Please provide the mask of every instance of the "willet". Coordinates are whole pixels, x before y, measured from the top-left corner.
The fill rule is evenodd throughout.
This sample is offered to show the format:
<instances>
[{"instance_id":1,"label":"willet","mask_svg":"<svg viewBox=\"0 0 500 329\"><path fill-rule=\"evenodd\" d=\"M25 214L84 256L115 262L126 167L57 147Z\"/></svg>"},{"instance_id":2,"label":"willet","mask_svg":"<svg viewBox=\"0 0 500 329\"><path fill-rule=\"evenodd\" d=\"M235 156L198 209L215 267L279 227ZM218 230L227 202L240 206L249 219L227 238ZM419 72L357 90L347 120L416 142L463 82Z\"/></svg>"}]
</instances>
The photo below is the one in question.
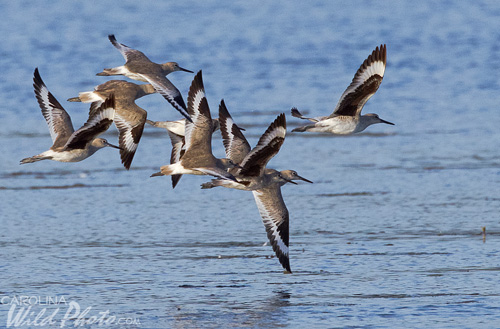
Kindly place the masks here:
<instances>
[{"instance_id":1,"label":"willet","mask_svg":"<svg viewBox=\"0 0 500 329\"><path fill-rule=\"evenodd\" d=\"M70 116L50 92L39 75L38 69L35 69L34 76L34 84L35 94L44 117L48 125L53 144L50 149L42 153L29 158L22 159L20 164L31 163L42 160L51 160L63 162L78 162L87 158L103 147L111 146L109 147L120 148L109 143L104 139L96 137L108 129L112 123L115 114L114 105L114 96L110 95L93 113L82 127L75 131L72 124Z\"/></svg>"},{"instance_id":2,"label":"willet","mask_svg":"<svg viewBox=\"0 0 500 329\"><path fill-rule=\"evenodd\" d=\"M180 156L180 160L172 164L161 167L161 171L153 174L153 176L185 174L204 175L211 175L222 179L235 180L233 176L226 171L235 165L228 159L218 159L213 156L212 152L211 143L213 128L213 123L205 93L202 77L202 73L200 70L196 75L189 90L188 97L188 105L187 110L193 122L186 121L185 132L185 152Z\"/></svg>"},{"instance_id":3,"label":"willet","mask_svg":"<svg viewBox=\"0 0 500 329\"><path fill-rule=\"evenodd\" d=\"M239 165L229 171L237 177L237 182L229 181L211 180L216 184L221 183L227 187L245 190L254 190L273 183L267 179L275 175L276 170L266 168L267 163L278 153L284 141L286 133L286 119L284 113L280 114L269 126L259 140L256 146L252 150L250 145L241 131L241 128L237 126L228 111L223 99L219 107L219 119L221 128L221 132L227 158ZM282 176L278 179L293 180L298 180L311 181L299 176L294 170L285 170L280 172ZM208 184L203 184L205 188L215 187ZM273 174L269 177L264 177L269 174ZM263 181L259 182L262 177Z\"/></svg>"},{"instance_id":4,"label":"willet","mask_svg":"<svg viewBox=\"0 0 500 329\"><path fill-rule=\"evenodd\" d=\"M147 116L147 112L135 103L136 99L155 92L154 88L148 84L140 85L122 80L112 80L95 87L94 91L84 92L79 93L79 97L70 98L69 101L73 101L92 102L90 113L106 97L110 94L114 94L115 100L115 109L116 111L114 121L116 126L119 131L119 140L121 160L126 169L129 169L142 135Z\"/></svg>"},{"instance_id":5,"label":"willet","mask_svg":"<svg viewBox=\"0 0 500 329\"><path fill-rule=\"evenodd\" d=\"M180 92L165 76L176 71L183 71L193 73L192 71L182 68L175 62L169 62L161 64L154 63L140 51L131 48L123 44L118 43L114 35L109 35L108 37L113 46L118 49L126 61L125 65L109 69L104 69L103 72L96 74L99 76L124 75L132 79L150 83L154 88L160 94L177 110L185 117L189 120L191 120L186 110L186 106Z\"/></svg>"},{"instance_id":6,"label":"willet","mask_svg":"<svg viewBox=\"0 0 500 329\"><path fill-rule=\"evenodd\" d=\"M314 122L314 124L293 129L292 132L322 132L336 134L351 134L360 132L366 129L370 125L378 123L383 123L393 125L393 123L380 119L377 114L370 113L365 115L361 115L361 111L366 102L374 95L382 81L384 75L386 64L386 45L384 44L374 50L370 56L365 60L356 73L351 83L341 96L335 109L331 115L313 118L304 117L296 108L292 108L292 116Z\"/></svg>"},{"instance_id":7,"label":"willet","mask_svg":"<svg viewBox=\"0 0 500 329\"><path fill-rule=\"evenodd\" d=\"M226 152L226 156L242 167L232 169L237 181L232 181L216 179L210 182L202 184L202 188L209 188L220 186L243 190L252 191L260 214L266 230L269 241L281 264L285 270L291 273L289 258L289 214L281 194L281 186L289 182L295 184L294 180L301 180L311 183L312 182L300 176L293 170L285 170L281 171L265 168L268 162L279 150L284 141L286 130L285 114L279 115L262 136L254 149L250 149L250 145L228 112L225 104L222 100L219 109L219 118L221 126L221 131Z\"/></svg>"},{"instance_id":8,"label":"willet","mask_svg":"<svg viewBox=\"0 0 500 329\"><path fill-rule=\"evenodd\" d=\"M182 119L175 121L157 121L147 120L146 122L151 125L155 127L162 128L166 129L171 141L172 147L171 157L170 160L170 164L173 164L179 161L182 155L185 151L185 129L186 119ZM172 186L174 189L183 175L177 174L179 175L171 175ZM219 129L219 118L212 119L213 125L213 132Z\"/></svg>"}]
</instances>

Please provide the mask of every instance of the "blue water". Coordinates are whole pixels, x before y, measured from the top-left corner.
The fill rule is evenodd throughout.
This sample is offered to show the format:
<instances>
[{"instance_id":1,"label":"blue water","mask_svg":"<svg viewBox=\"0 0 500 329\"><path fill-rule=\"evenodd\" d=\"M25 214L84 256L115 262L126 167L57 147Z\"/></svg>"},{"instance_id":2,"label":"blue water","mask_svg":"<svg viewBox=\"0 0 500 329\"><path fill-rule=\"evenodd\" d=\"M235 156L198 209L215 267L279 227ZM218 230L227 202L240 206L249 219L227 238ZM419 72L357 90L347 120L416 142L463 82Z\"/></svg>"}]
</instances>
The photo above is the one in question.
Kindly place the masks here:
<instances>
[{"instance_id":1,"label":"blue water","mask_svg":"<svg viewBox=\"0 0 500 329\"><path fill-rule=\"evenodd\" d=\"M0 159L0 327L30 328L78 327L83 328L305 328L500 328L499 247L500 171L498 97L500 69L500 5L494 1L457 2L345 1L270 2L266 1L171 1L159 2L119 1L55 2L10 1L0 4L1 57L0 97L2 102L0 139L3 155ZM36 66L48 87L69 112L76 127L85 122L89 106L64 101L107 80L94 75L104 68L123 65L123 59L106 38L112 32L120 42L143 51L155 62L174 60L191 71L202 69L208 100L215 117L222 97L252 145L279 113L286 112L289 130L303 123L288 114L293 105L309 116L329 115L360 64L378 44L387 43L388 62L383 84L364 108L397 125L376 125L353 137L289 133L279 154L269 164L269 168L292 169L315 183L282 187L290 218L291 275L284 275L272 251L251 193L226 189L200 190L204 177L183 177L175 191L167 178L148 178L169 160L170 144L165 131L147 127L129 172L122 167L116 150L106 148L83 162L70 164L46 161L20 166L18 160L45 151L52 143L33 93L32 74ZM158 94L138 100L152 120L178 120L178 113ZM31 304L33 313L24 318L32 320L45 309L44 318L58 309L51 324L16 324L8 317ZM177 71L168 77L186 97L193 75ZM65 314L78 304L81 319L64 323ZM213 141L214 154L223 156L221 138L216 134ZM95 322L100 312L117 318L109 324ZM104 137L116 143L117 133L114 127Z\"/></svg>"}]
</instances>

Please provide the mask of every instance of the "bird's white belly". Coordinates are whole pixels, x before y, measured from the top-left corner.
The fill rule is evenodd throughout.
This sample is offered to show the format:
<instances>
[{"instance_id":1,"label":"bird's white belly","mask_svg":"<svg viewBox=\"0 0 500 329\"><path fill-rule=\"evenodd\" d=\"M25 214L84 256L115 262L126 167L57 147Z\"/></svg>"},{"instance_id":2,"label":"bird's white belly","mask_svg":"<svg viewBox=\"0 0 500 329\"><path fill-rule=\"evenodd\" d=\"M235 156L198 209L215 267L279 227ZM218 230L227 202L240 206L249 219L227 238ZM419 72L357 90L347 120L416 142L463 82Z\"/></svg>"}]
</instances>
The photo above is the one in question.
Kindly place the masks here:
<instances>
[{"instance_id":1,"label":"bird's white belly","mask_svg":"<svg viewBox=\"0 0 500 329\"><path fill-rule=\"evenodd\" d=\"M85 159L89 156L89 152L87 150L83 149L72 149L74 150L67 151L57 152L50 150L43 152L44 156L48 156L52 157L52 160L62 162L77 162L81 161Z\"/></svg>"},{"instance_id":2,"label":"bird's white belly","mask_svg":"<svg viewBox=\"0 0 500 329\"><path fill-rule=\"evenodd\" d=\"M345 118L334 117L336 118L330 118L316 123L312 129L307 130L317 132L322 132L336 134L350 134L354 132L356 128L356 122L349 118L343 119Z\"/></svg>"}]
</instances>

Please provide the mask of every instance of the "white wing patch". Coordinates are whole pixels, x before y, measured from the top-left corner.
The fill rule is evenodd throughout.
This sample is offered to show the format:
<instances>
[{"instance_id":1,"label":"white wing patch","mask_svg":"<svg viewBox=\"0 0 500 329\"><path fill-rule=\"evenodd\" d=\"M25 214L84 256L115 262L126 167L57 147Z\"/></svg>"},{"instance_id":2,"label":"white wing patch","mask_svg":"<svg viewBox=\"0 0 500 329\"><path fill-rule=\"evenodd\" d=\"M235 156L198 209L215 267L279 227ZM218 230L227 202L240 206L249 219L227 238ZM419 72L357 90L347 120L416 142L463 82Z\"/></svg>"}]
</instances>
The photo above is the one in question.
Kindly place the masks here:
<instances>
[{"instance_id":1,"label":"white wing patch","mask_svg":"<svg viewBox=\"0 0 500 329\"><path fill-rule=\"evenodd\" d=\"M191 144L191 138L194 128L194 123L190 122L186 120L185 127L185 147L184 147L186 150L190 148Z\"/></svg>"},{"instance_id":2,"label":"white wing patch","mask_svg":"<svg viewBox=\"0 0 500 329\"><path fill-rule=\"evenodd\" d=\"M251 160L254 155L263 149L270 144L273 139L278 138L282 138L284 139L286 134L286 130L283 126L279 126L274 129L273 129L268 133L263 135L259 141L258 145L253 148L247 155L240 165L243 167Z\"/></svg>"},{"instance_id":3,"label":"white wing patch","mask_svg":"<svg viewBox=\"0 0 500 329\"><path fill-rule=\"evenodd\" d=\"M342 94L333 112L330 117L334 116L337 112L343 115L359 115L362 108L371 96L375 93L378 88L378 86L374 89L363 90L363 85L371 78L375 76L380 76L380 80L383 78L386 66L385 62L386 60L386 50L385 45L381 45L380 48L378 47L368 56L355 74L351 83ZM350 104L344 104L344 101L350 97L363 97L363 99L357 103L357 108L355 108ZM357 89L361 87L361 91Z\"/></svg>"},{"instance_id":4,"label":"white wing patch","mask_svg":"<svg viewBox=\"0 0 500 329\"><path fill-rule=\"evenodd\" d=\"M192 110L193 112L191 116L192 123L187 120L185 122L185 149L189 149L191 145L191 139L194 129L195 131L195 126L199 121L203 119L203 117L200 112L200 107L202 99L205 98L205 93L203 89L199 89L196 93L192 99L193 105Z\"/></svg>"},{"instance_id":5,"label":"white wing patch","mask_svg":"<svg viewBox=\"0 0 500 329\"><path fill-rule=\"evenodd\" d=\"M54 116L58 114L54 111L54 107L51 104L49 98L49 92L46 86L45 85L41 85L40 87L39 85L40 95L40 99L43 105L43 110L45 111L42 111L47 122L52 141L55 142L55 139L56 141L58 135L55 129Z\"/></svg>"},{"instance_id":6,"label":"white wing patch","mask_svg":"<svg viewBox=\"0 0 500 329\"><path fill-rule=\"evenodd\" d=\"M193 105L192 109L194 113L192 115L192 120L196 125L196 122L200 120L200 114L201 116L200 109L201 103L204 97L205 98L206 97L203 89L199 89L195 94L192 100L193 104Z\"/></svg>"},{"instance_id":7,"label":"white wing patch","mask_svg":"<svg viewBox=\"0 0 500 329\"><path fill-rule=\"evenodd\" d=\"M266 145L270 143L273 139L278 137L285 138L286 133L286 129L284 127L280 126L275 129L274 129L268 134L265 136L264 137L263 141L264 145Z\"/></svg>"},{"instance_id":8,"label":"white wing patch","mask_svg":"<svg viewBox=\"0 0 500 329\"><path fill-rule=\"evenodd\" d=\"M124 148L128 153L134 153L139 145L134 142L134 139L132 133L133 126L127 121L119 115L115 113L115 121L114 121L116 126L120 132L120 147Z\"/></svg>"},{"instance_id":9,"label":"white wing patch","mask_svg":"<svg viewBox=\"0 0 500 329\"><path fill-rule=\"evenodd\" d=\"M226 151L226 157L229 159L234 159L234 154L238 151L234 149L235 145L235 137L233 133L232 134L233 127L235 124L231 117L226 117L225 120L227 131L226 133L228 137L228 146L225 151Z\"/></svg>"},{"instance_id":10,"label":"white wing patch","mask_svg":"<svg viewBox=\"0 0 500 329\"><path fill-rule=\"evenodd\" d=\"M104 119L109 119L114 120L115 114L116 113L114 108L110 107L106 108L101 111L97 112L96 116L99 122L103 120Z\"/></svg>"},{"instance_id":11,"label":"white wing patch","mask_svg":"<svg viewBox=\"0 0 500 329\"><path fill-rule=\"evenodd\" d=\"M287 257L289 256L289 250L288 246L286 246L279 233L277 224L281 222L282 218L275 218L277 214L273 214L272 210L272 206L270 207L263 202L265 195L260 191L257 190L253 192L257 206L261 216L263 224L265 225L267 231L270 231L274 240L277 244L277 246L281 252ZM271 245L273 242L271 239Z\"/></svg>"},{"instance_id":12,"label":"white wing patch","mask_svg":"<svg viewBox=\"0 0 500 329\"><path fill-rule=\"evenodd\" d=\"M49 91L39 74L38 69L35 69L33 80L33 85L36 97L42 113L47 123L52 140L55 147L62 146L66 143L69 138L74 131L74 129L68 114L57 100Z\"/></svg>"},{"instance_id":13,"label":"white wing patch","mask_svg":"<svg viewBox=\"0 0 500 329\"><path fill-rule=\"evenodd\" d=\"M371 77L375 75L379 75L379 76L383 77L385 72L385 66L383 62L381 61L375 61L362 72L353 79L355 83L355 84L350 86L349 90L354 90L360 85L361 85Z\"/></svg>"},{"instance_id":14,"label":"white wing patch","mask_svg":"<svg viewBox=\"0 0 500 329\"><path fill-rule=\"evenodd\" d=\"M113 121L114 119L115 111L113 107L108 107L95 112L93 116L89 117L88 121L80 128L72 134L68 140L65 145L69 147L72 143L82 140L82 136L82 132L86 131L88 132L87 137L83 137L84 138L89 138L87 143L91 141L104 132L105 131L96 131L96 127L104 120L109 120ZM106 129L111 125L110 121ZM91 138L88 137L91 136Z\"/></svg>"}]
</instances>

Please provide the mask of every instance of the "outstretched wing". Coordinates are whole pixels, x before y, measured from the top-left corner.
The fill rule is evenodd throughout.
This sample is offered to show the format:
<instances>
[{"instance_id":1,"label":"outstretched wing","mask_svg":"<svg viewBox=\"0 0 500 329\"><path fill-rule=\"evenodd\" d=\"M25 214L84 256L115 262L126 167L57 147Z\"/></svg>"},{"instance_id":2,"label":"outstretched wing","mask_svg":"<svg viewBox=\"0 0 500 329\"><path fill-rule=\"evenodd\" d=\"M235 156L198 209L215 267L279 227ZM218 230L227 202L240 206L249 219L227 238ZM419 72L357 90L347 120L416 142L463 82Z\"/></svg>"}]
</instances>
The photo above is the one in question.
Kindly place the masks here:
<instances>
[{"instance_id":1,"label":"outstretched wing","mask_svg":"<svg viewBox=\"0 0 500 329\"><path fill-rule=\"evenodd\" d=\"M275 120L261 137L258 142L257 146L251 150L240 164L242 168L238 169L237 175L250 176L260 176L264 173L265 167L271 158L278 153L280 148L284 141L286 133L286 123L285 114L281 113Z\"/></svg>"},{"instance_id":2,"label":"outstretched wing","mask_svg":"<svg viewBox=\"0 0 500 329\"><path fill-rule=\"evenodd\" d=\"M146 59L149 63L150 60L140 51L129 47L123 44L118 42L113 34L109 35L108 34L108 38L115 48L117 48L120 52L126 61L127 62L137 60L142 60Z\"/></svg>"},{"instance_id":3,"label":"outstretched wing","mask_svg":"<svg viewBox=\"0 0 500 329\"><path fill-rule=\"evenodd\" d=\"M65 146L66 148L73 149L84 149L88 143L92 142L95 138L106 131L110 127L113 122L115 113L115 102L114 95L112 95L102 103L100 107L96 109L85 124L71 135Z\"/></svg>"},{"instance_id":4,"label":"outstretched wing","mask_svg":"<svg viewBox=\"0 0 500 329\"><path fill-rule=\"evenodd\" d=\"M159 94L160 94L178 111L188 120L192 121L191 120L190 116L189 116L182 96L179 90L164 76L158 75L144 74L140 74L143 78L149 82Z\"/></svg>"},{"instance_id":5,"label":"outstretched wing","mask_svg":"<svg viewBox=\"0 0 500 329\"><path fill-rule=\"evenodd\" d=\"M231 160L235 163L238 164L242 162L247 154L250 152L251 148L248 142L242 133L240 129L234 122L226 107L224 100L221 100L219 108L219 119L221 134L223 139L223 143L225 148L226 157Z\"/></svg>"},{"instance_id":6,"label":"outstretched wing","mask_svg":"<svg viewBox=\"0 0 500 329\"><path fill-rule=\"evenodd\" d=\"M270 242L282 266L289 272L291 272L289 260L289 214L281 194L281 190L279 184L274 184L270 186L262 189L252 191Z\"/></svg>"},{"instance_id":7,"label":"outstretched wing","mask_svg":"<svg viewBox=\"0 0 500 329\"><path fill-rule=\"evenodd\" d=\"M136 111L127 112L126 115L116 112L114 121L116 126L119 131L119 140L121 160L126 169L129 169L141 138L146 120L147 112L137 107Z\"/></svg>"},{"instance_id":8,"label":"outstretched wing","mask_svg":"<svg viewBox=\"0 0 500 329\"><path fill-rule=\"evenodd\" d=\"M51 94L41 78L37 67L34 72L33 85L36 97L44 117L48 125L54 148L64 146L74 131L70 116L68 114L62 106L52 94Z\"/></svg>"},{"instance_id":9,"label":"outstretched wing","mask_svg":"<svg viewBox=\"0 0 500 329\"><path fill-rule=\"evenodd\" d=\"M202 73L200 70L193 80L188 95L188 106L187 110L191 121L186 121L185 130L185 139L186 157L188 152L189 156L195 157L199 155L193 153L195 152L202 154L212 154L211 141L213 130L213 124L206 96L202 79Z\"/></svg>"},{"instance_id":10,"label":"outstretched wing","mask_svg":"<svg viewBox=\"0 0 500 329\"><path fill-rule=\"evenodd\" d=\"M384 44L375 49L362 64L356 73L351 83L342 95L335 109L330 117L341 115L350 116L358 116L366 102L373 96L378 89L382 81L384 75L386 64L386 45Z\"/></svg>"}]
</instances>

